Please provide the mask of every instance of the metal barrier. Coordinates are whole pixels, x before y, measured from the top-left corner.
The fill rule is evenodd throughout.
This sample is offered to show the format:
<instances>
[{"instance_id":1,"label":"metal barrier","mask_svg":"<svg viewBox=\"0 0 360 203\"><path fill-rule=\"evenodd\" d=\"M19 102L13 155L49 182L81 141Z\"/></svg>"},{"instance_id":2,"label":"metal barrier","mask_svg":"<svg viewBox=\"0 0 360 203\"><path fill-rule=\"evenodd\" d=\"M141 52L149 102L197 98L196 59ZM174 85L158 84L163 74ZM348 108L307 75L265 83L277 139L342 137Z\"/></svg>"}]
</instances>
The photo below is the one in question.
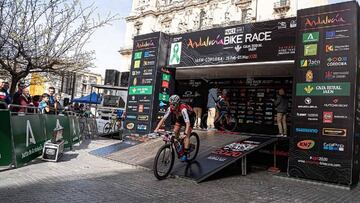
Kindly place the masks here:
<instances>
[{"instance_id":1,"label":"metal barrier","mask_svg":"<svg viewBox=\"0 0 360 203\"><path fill-rule=\"evenodd\" d=\"M0 132L0 169L5 168L22 166L41 155L44 143L52 138L53 130L60 127L64 129L64 133L63 134L65 142L65 148L69 148L72 149L73 145L81 142L83 133L81 132L80 127L79 117L74 116L78 114L60 115L49 114L29 113L22 113L12 116L10 111L0 109L0 121L1 125ZM96 123L95 119L85 119L86 123L89 123L89 132L94 133L96 130Z\"/></svg>"}]
</instances>

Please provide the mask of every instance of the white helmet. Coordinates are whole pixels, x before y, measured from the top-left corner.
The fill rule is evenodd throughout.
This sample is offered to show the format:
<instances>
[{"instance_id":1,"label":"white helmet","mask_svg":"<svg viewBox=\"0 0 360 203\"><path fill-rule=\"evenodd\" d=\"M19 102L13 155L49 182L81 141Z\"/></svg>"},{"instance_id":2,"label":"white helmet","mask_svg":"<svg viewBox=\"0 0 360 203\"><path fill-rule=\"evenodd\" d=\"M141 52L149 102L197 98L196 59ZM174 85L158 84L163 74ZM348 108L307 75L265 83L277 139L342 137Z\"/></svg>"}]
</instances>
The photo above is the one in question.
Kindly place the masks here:
<instances>
[{"instance_id":1,"label":"white helmet","mask_svg":"<svg viewBox=\"0 0 360 203\"><path fill-rule=\"evenodd\" d=\"M169 102L169 103L174 104L179 104L180 102L180 97L177 95L172 95L171 97L170 95Z\"/></svg>"}]
</instances>

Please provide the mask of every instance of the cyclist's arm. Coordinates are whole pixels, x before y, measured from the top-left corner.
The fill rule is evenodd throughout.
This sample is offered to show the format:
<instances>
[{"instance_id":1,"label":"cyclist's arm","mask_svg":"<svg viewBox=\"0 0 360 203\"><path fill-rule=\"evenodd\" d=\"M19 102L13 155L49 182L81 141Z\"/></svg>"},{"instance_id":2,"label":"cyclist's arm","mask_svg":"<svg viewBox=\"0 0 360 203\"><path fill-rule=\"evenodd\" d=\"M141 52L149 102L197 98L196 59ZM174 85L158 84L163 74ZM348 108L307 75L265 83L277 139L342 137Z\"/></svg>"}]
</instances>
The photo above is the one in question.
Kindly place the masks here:
<instances>
[{"instance_id":1,"label":"cyclist's arm","mask_svg":"<svg viewBox=\"0 0 360 203\"><path fill-rule=\"evenodd\" d=\"M154 131L155 132L159 131L160 128L171 113L170 108L168 108L164 116L159 122L157 126Z\"/></svg>"},{"instance_id":2,"label":"cyclist's arm","mask_svg":"<svg viewBox=\"0 0 360 203\"><path fill-rule=\"evenodd\" d=\"M190 134L190 129L191 123L190 125L190 120L187 109L185 108L181 111L185 124L186 124L185 129L185 134L189 136Z\"/></svg>"}]
</instances>

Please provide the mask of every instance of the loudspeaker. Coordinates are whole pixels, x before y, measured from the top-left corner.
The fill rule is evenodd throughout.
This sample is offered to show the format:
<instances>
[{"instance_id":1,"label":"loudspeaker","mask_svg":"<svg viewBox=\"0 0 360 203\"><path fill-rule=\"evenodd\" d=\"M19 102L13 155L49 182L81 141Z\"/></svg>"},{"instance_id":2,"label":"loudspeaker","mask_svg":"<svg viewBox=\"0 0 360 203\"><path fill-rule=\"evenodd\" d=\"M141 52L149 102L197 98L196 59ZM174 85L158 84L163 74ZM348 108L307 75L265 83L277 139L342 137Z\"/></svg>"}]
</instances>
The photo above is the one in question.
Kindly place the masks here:
<instances>
[{"instance_id":1,"label":"loudspeaker","mask_svg":"<svg viewBox=\"0 0 360 203\"><path fill-rule=\"evenodd\" d=\"M129 84L129 74L130 76L129 72L121 72L120 82L120 86L127 87Z\"/></svg>"},{"instance_id":2,"label":"loudspeaker","mask_svg":"<svg viewBox=\"0 0 360 203\"><path fill-rule=\"evenodd\" d=\"M111 69L107 69L105 73L105 85L110 85L114 86L119 83L115 81L118 81L119 79L116 80L116 78L119 78L119 71Z\"/></svg>"}]
</instances>

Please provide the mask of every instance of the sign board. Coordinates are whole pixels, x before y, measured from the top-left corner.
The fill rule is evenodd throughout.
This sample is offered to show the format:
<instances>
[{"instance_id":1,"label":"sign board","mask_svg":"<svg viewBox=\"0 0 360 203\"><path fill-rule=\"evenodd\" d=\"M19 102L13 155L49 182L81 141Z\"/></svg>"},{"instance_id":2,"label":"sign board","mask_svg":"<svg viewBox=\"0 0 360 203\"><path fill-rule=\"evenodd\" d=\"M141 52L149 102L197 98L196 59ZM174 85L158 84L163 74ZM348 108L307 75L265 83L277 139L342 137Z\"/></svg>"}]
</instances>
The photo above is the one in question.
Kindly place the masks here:
<instances>
[{"instance_id":1,"label":"sign board","mask_svg":"<svg viewBox=\"0 0 360 203\"><path fill-rule=\"evenodd\" d=\"M359 166L358 159L354 147L355 131L355 104L356 98L355 91L358 83L356 79L358 62L358 6L356 2L349 2L320 7L298 10L297 27L297 43L295 68L293 105L292 114L292 130L290 142L288 172L290 176L343 184L352 185L358 182L359 172L354 173ZM359 147L355 147L357 152Z\"/></svg>"}]
</instances>

